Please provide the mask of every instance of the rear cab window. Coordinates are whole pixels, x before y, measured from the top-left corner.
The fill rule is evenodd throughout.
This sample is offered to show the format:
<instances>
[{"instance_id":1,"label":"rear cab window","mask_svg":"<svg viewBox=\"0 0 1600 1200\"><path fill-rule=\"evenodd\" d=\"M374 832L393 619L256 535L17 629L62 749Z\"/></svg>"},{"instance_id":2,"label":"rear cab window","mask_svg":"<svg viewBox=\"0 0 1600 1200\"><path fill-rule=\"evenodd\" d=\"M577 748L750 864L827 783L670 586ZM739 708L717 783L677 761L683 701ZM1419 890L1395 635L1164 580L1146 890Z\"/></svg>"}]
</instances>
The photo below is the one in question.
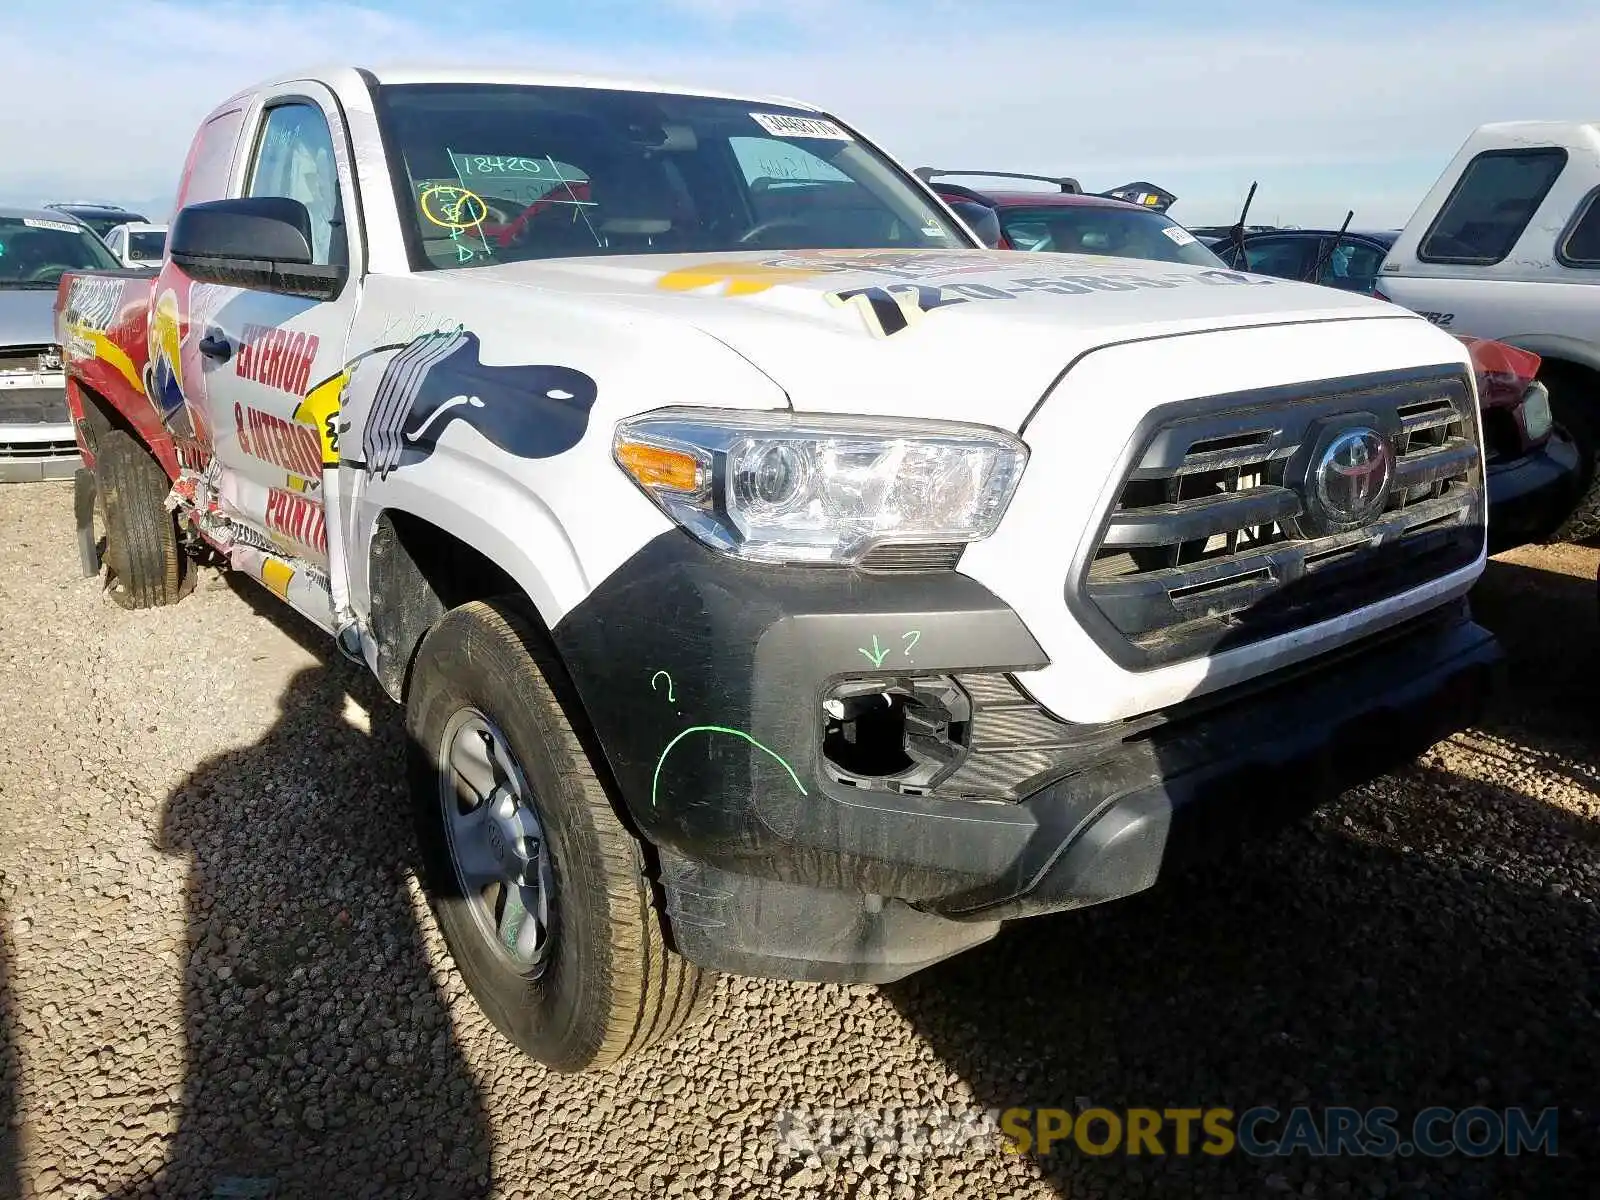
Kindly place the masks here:
<instances>
[{"instance_id":1,"label":"rear cab window","mask_svg":"<svg viewBox=\"0 0 1600 1200\"><path fill-rule=\"evenodd\" d=\"M1558 259L1566 266L1593 269L1600 268L1600 188L1589 194L1580 205L1558 248Z\"/></svg>"},{"instance_id":2,"label":"rear cab window","mask_svg":"<svg viewBox=\"0 0 1600 1200\"><path fill-rule=\"evenodd\" d=\"M1418 246L1418 257L1422 262L1485 265L1497 264L1507 257L1566 165L1568 152L1557 147L1535 149L1486 151L1472 158Z\"/></svg>"}]
</instances>

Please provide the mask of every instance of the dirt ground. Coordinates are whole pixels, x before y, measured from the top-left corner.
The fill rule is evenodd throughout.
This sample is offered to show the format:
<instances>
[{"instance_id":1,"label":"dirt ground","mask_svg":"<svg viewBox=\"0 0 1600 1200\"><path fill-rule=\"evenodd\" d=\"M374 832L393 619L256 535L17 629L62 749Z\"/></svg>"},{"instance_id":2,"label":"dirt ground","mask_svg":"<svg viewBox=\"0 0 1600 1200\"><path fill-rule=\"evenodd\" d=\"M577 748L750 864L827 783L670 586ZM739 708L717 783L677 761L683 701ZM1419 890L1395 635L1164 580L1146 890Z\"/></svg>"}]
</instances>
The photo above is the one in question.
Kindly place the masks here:
<instances>
[{"instance_id":1,"label":"dirt ground","mask_svg":"<svg viewBox=\"0 0 1600 1200\"><path fill-rule=\"evenodd\" d=\"M0 488L0 1197L731 1197L1594 1196L1600 1192L1600 668L1595 551L1566 546L1515 551L1493 562L1473 604L1512 652L1508 686L1484 720L1398 773L1346 796L1280 837L1191 869L1124 903L1017 924L994 943L896 985L872 989L721 979L706 1026L659 1052L599 1076L555 1076L521 1058L480 1016L451 967L419 893L401 780L398 712L312 629L251 584L210 574L174 609L124 614L78 575L66 485ZM931 1114L1095 1104L1109 1107L1355 1105L1559 1108L1558 1155L1352 1158L1001 1153L992 1139L951 1147L908 1144L825 1153L792 1133L820 1108Z\"/></svg>"}]
</instances>

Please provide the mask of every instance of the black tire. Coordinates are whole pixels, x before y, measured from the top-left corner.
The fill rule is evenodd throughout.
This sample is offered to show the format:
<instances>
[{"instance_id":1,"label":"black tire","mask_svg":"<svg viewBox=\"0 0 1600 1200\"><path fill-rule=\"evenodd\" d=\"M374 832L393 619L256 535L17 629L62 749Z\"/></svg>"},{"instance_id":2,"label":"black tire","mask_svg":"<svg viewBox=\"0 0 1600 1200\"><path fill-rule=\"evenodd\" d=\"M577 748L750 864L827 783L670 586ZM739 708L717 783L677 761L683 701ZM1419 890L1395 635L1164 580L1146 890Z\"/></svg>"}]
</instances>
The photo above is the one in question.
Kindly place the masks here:
<instances>
[{"instance_id":1,"label":"black tire","mask_svg":"<svg viewBox=\"0 0 1600 1200\"><path fill-rule=\"evenodd\" d=\"M1600 537L1600 405L1600 387L1591 375L1558 369L1543 372L1541 379L1549 390L1552 413L1556 423L1571 437L1579 455L1579 500L1550 540L1580 542Z\"/></svg>"},{"instance_id":2,"label":"black tire","mask_svg":"<svg viewBox=\"0 0 1600 1200\"><path fill-rule=\"evenodd\" d=\"M526 1054L555 1071L569 1072L605 1067L674 1036L699 1011L710 980L667 946L640 844L622 824L549 680L565 678L521 602L512 600L470 602L447 613L424 638L416 659L406 701L411 783L429 900L458 970L490 1021ZM450 855L440 791L442 741L453 716L464 708L475 708L499 727L534 797L555 880L550 948L541 970L521 973L491 949L461 889Z\"/></svg>"},{"instance_id":3,"label":"black tire","mask_svg":"<svg viewBox=\"0 0 1600 1200\"><path fill-rule=\"evenodd\" d=\"M125 609L139 609L174 604L183 594L185 560L179 544L175 516L164 507L171 484L162 466L144 446L122 430L107 428L97 433L95 449L96 508L105 536L104 558L107 588L114 601Z\"/></svg>"}]
</instances>

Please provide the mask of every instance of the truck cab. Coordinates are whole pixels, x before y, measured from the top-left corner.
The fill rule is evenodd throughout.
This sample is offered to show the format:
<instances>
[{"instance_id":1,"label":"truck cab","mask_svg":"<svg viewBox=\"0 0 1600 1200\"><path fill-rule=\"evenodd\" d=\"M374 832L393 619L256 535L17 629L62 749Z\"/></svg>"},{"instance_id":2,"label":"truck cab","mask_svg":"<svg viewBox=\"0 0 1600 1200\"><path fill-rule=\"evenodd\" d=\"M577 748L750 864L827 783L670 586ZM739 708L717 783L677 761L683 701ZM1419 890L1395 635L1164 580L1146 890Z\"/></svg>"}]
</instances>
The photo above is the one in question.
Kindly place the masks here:
<instances>
[{"instance_id":1,"label":"truck cab","mask_svg":"<svg viewBox=\"0 0 1600 1200\"><path fill-rule=\"evenodd\" d=\"M194 137L159 275L63 280L57 315L86 469L78 498L103 516L111 595L129 608L181 602L191 554L215 555L312 620L403 707L426 889L459 969L492 1022L532 1056L562 1071L601 1066L663 1041L701 1008L707 969L810 980L891 981L996 936L1002 922L1135 894L1211 831L1285 820L1461 727L1489 687L1500 651L1465 607L1485 555L1483 442L1471 359L1455 337L1376 299L1190 263L986 250L927 185L836 114L796 101L507 72L348 69L263 83L218 105Z\"/></svg>"},{"instance_id":2,"label":"truck cab","mask_svg":"<svg viewBox=\"0 0 1600 1200\"><path fill-rule=\"evenodd\" d=\"M1496 340L1541 355L1540 380L1547 386L1556 420L1577 446L1580 467L1579 502L1559 533L1571 539L1600 535L1600 488L1594 468L1600 449L1600 185L1600 121L1535 121L1488 124L1471 133L1409 220L1382 263L1377 280L1378 294L1417 312L1446 330L1473 337Z\"/></svg>"}]
</instances>

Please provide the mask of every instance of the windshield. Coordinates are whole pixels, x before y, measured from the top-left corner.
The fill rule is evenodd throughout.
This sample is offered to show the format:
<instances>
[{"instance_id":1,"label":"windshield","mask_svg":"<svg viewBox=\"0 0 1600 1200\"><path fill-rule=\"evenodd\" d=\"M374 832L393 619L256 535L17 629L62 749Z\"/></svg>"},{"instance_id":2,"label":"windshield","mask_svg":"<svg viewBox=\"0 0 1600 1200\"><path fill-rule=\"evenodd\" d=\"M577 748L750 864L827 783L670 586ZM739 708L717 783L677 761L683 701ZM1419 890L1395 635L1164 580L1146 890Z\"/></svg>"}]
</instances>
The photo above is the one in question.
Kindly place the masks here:
<instances>
[{"instance_id":1,"label":"windshield","mask_svg":"<svg viewBox=\"0 0 1600 1200\"><path fill-rule=\"evenodd\" d=\"M128 236L128 247L127 256L130 260L141 261L157 261L162 258L166 234L161 231L131 231Z\"/></svg>"},{"instance_id":2,"label":"windshield","mask_svg":"<svg viewBox=\"0 0 1600 1200\"><path fill-rule=\"evenodd\" d=\"M1224 266L1223 262L1188 231L1164 215L1139 209L1096 205L1061 205L1002 209L999 217L1007 240L1018 250L1073 253L1145 259L1210 267Z\"/></svg>"},{"instance_id":3,"label":"windshield","mask_svg":"<svg viewBox=\"0 0 1600 1200\"><path fill-rule=\"evenodd\" d=\"M0 216L0 287L38 286L54 287L65 271L87 269L116 269L121 266L105 245L91 231L72 221L40 218Z\"/></svg>"},{"instance_id":4,"label":"windshield","mask_svg":"<svg viewBox=\"0 0 1600 1200\"><path fill-rule=\"evenodd\" d=\"M420 256L419 267L471 267L532 259L622 254L828 248L954 248L973 244L891 164L831 120L784 106L689 96L563 87L452 85L385 85L379 96L397 186Z\"/></svg>"}]
</instances>

